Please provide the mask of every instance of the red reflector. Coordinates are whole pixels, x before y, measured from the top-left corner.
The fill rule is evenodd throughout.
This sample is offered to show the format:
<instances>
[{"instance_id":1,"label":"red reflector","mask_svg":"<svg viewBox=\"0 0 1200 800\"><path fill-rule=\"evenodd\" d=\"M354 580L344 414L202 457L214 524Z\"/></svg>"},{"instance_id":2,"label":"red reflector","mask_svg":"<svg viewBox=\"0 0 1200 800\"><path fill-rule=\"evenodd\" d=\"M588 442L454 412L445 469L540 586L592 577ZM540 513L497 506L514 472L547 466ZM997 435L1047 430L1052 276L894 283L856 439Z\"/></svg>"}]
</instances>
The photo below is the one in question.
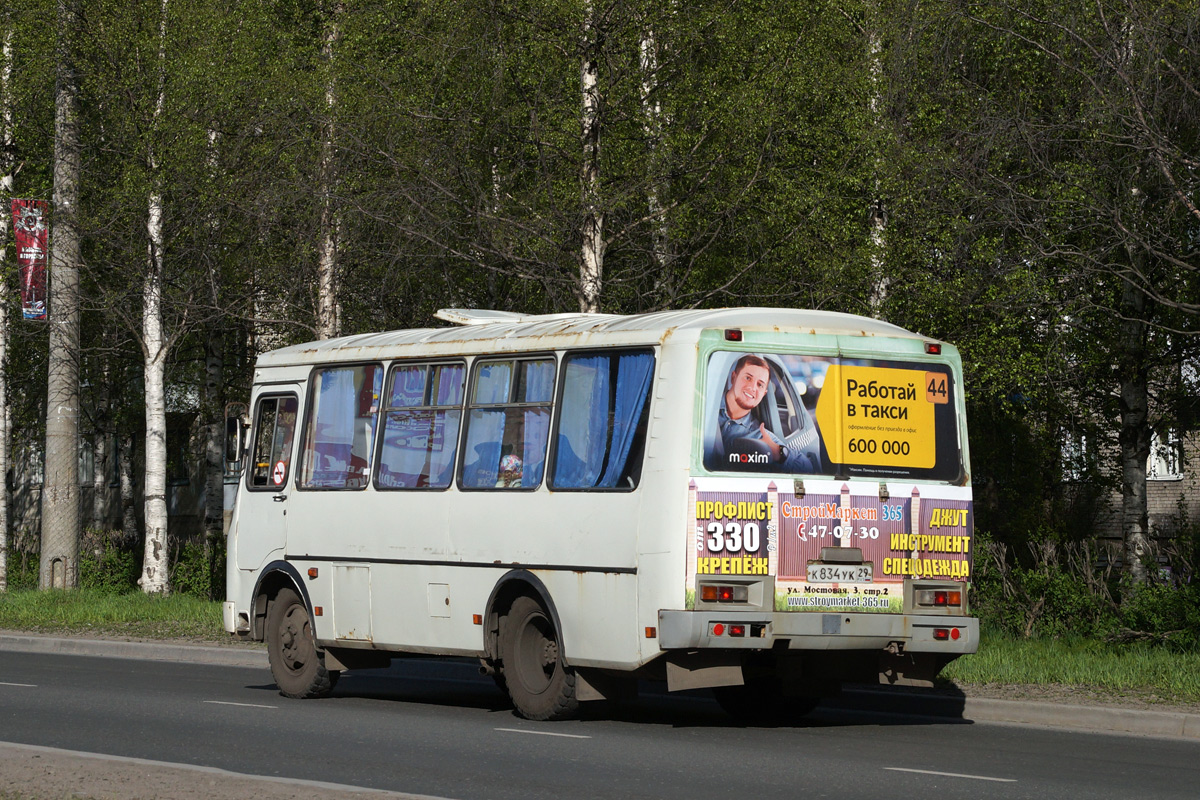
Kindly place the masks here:
<instances>
[{"instance_id":1,"label":"red reflector","mask_svg":"<svg viewBox=\"0 0 1200 800\"><path fill-rule=\"evenodd\" d=\"M927 342L925 344L925 351L927 354L940 355L942 351L942 347L941 343Z\"/></svg>"},{"instance_id":2,"label":"red reflector","mask_svg":"<svg viewBox=\"0 0 1200 800\"><path fill-rule=\"evenodd\" d=\"M956 640L960 639L960 633L959 629L955 628L956 629L951 629L951 639Z\"/></svg>"},{"instance_id":3,"label":"red reflector","mask_svg":"<svg viewBox=\"0 0 1200 800\"><path fill-rule=\"evenodd\" d=\"M729 631L729 635L732 636L742 637L745 636L746 630L745 625L730 625Z\"/></svg>"},{"instance_id":4,"label":"red reflector","mask_svg":"<svg viewBox=\"0 0 1200 800\"><path fill-rule=\"evenodd\" d=\"M933 635L935 640L944 641L950 637L950 633L949 629L934 629Z\"/></svg>"},{"instance_id":5,"label":"red reflector","mask_svg":"<svg viewBox=\"0 0 1200 800\"><path fill-rule=\"evenodd\" d=\"M722 636L724 633L724 625L720 623L716 623L713 627L713 634L716 636Z\"/></svg>"},{"instance_id":6,"label":"red reflector","mask_svg":"<svg viewBox=\"0 0 1200 800\"><path fill-rule=\"evenodd\" d=\"M726 341L737 342L741 342L743 339L743 334L741 330L737 329L726 329L724 333Z\"/></svg>"}]
</instances>

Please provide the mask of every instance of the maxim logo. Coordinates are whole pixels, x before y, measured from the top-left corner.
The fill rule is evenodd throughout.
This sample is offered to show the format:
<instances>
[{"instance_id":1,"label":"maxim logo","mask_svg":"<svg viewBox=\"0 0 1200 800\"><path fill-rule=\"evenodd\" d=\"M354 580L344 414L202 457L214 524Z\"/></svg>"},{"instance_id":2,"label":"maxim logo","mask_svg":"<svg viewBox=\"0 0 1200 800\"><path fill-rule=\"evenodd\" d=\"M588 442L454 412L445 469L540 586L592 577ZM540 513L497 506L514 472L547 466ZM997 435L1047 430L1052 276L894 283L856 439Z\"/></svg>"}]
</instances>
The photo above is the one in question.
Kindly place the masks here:
<instances>
[{"instance_id":1,"label":"maxim logo","mask_svg":"<svg viewBox=\"0 0 1200 800\"><path fill-rule=\"evenodd\" d=\"M765 464L769 462L768 453L732 453L727 456L730 463L755 464Z\"/></svg>"}]
</instances>

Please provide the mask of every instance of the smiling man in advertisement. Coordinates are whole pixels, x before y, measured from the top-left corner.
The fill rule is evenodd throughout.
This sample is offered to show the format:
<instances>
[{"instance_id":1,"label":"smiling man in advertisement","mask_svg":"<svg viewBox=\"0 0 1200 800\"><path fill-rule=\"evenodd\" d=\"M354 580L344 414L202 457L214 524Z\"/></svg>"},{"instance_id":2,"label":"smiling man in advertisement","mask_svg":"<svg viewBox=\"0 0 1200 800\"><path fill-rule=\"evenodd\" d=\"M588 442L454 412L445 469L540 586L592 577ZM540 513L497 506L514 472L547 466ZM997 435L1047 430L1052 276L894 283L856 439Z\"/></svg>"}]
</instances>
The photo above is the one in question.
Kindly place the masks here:
<instances>
[{"instance_id":1,"label":"smiling man in advertisement","mask_svg":"<svg viewBox=\"0 0 1200 800\"><path fill-rule=\"evenodd\" d=\"M769 362L760 355L744 354L734 363L726 381L722 402L717 415L721 446L728 461L728 469L767 469L798 473L820 472L819 444L812 421L805 412L804 427L813 433L802 441L795 437L786 441L773 431L770 424L779 412L772 413L773 378Z\"/></svg>"}]
</instances>

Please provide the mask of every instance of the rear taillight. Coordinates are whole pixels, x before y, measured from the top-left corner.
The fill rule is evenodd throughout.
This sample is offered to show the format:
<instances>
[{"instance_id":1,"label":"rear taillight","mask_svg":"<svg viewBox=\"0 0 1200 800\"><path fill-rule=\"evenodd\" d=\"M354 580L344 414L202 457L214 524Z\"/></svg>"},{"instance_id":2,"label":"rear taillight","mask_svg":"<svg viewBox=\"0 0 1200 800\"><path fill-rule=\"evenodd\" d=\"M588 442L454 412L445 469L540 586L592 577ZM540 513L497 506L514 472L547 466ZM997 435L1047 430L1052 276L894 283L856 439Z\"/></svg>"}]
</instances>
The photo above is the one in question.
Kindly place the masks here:
<instances>
[{"instance_id":1,"label":"rear taillight","mask_svg":"<svg viewBox=\"0 0 1200 800\"><path fill-rule=\"evenodd\" d=\"M919 590L914 594L917 605L933 607L958 607L962 605L962 590L939 590Z\"/></svg>"},{"instance_id":2,"label":"rear taillight","mask_svg":"<svg viewBox=\"0 0 1200 800\"><path fill-rule=\"evenodd\" d=\"M748 588L744 585L725 585L707 584L701 586L701 600L705 602L732 603L748 603Z\"/></svg>"}]
</instances>

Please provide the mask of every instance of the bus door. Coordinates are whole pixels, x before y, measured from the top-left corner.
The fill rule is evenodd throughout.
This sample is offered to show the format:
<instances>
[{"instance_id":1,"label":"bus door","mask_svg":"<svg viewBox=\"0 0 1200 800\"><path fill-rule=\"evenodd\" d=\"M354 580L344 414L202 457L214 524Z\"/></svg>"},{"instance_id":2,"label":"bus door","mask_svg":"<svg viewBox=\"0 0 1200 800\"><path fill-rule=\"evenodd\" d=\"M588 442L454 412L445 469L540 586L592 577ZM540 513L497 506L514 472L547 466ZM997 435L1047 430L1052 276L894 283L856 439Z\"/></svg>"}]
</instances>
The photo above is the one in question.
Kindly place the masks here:
<instances>
[{"instance_id":1,"label":"bus door","mask_svg":"<svg viewBox=\"0 0 1200 800\"><path fill-rule=\"evenodd\" d=\"M293 488L291 477L301 387L296 385L273 388L259 396L255 407L251 443L243 493L239 500L239 514L236 562L239 569L256 569L272 557L281 557L286 543L287 517L289 498Z\"/></svg>"}]
</instances>

